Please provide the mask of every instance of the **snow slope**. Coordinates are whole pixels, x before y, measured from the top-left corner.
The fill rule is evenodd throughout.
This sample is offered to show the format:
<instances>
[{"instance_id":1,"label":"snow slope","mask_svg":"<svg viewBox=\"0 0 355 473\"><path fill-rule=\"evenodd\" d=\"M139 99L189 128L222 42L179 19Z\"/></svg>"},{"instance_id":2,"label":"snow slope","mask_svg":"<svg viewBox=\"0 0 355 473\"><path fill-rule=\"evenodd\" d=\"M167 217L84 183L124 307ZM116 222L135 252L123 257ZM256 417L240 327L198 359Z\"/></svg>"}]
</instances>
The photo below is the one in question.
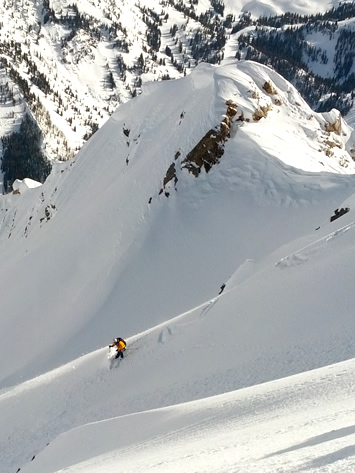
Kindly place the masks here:
<instances>
[{"instance_id":1,"label":"snow slope","mask_svg":"<svg viewBox=\"0 0 355 473\"><path fill-rule=\"evenodd\" d=\"M69 471L112 471L112 463L123 455L128 471L144 471L134 443L142 441L152 456L152 466L165 447L153 440L181 427L186 437L173 434L165 455L195 438L187 411L206 427L196 442L202 449L216 428L220 451L230 447L236 427L231 418L230 430L224 424L229 417L238 418L240 399L265 399L262 416L249 416L256 406L246 403L240 438L255 438L254 452L260 443L260 435L268 438L263 455L289 448L326 432L324 415L312 407L322 392L328 413L340 399L350 399L346 406L330 419L339 434L324 453L328 455L342 437L341 428L351 436L351 420L355 409L348 394L342 398L332 379L345 371L344 382L352 383L351 362L282 381L275 380L354 358L354 163L347 152L354 147L354 131L340 120L335 110L323 115L313 113L293 88L270 68L244 61L219 67L200 65L187 78L147 85L140 96L123 105L93 137L73 161L57 165L43 186L0 197L0 245L3 262L0 277L2 308L0 317L0 471L55 471L81 461L90 461L92 449L72 447L73 457L66 445L75 445L83 435L93 436L96 449L91 456L105 454L104 458ZM186 158L211 128L216 136L232 102L237 111L232 119L223 154L207 173L203 168L197 178L186 169ZM132 430L126 424L124 439L119 435L103 445L93 427L70 431L90 423L196 400L196 403L133 417ZM127 357L116 370L108 370L107 345L114 335L128 338ZM298 429L272 445L272 432L278 432L285 421L286 430L294 423ZM163 463L160 471L183 470L187 460L176 456L176 462ZM280 404L270 435L258 428L271 423L269 404ZM328 222L336 207L350 207L350 212L333 222ZM191 459L195 471L208 471L206 457ZM107 433L120 428L130 417L107 422ZM310 460L294 452L289 469ZM224 471L232 471L239 460L228 457ZM340 133L326 131L330 123L342 123ZM176 182L164 179L174 162ZM285 420L287 409L300 403L300 409ZM313 415L317 422L308 429L304 415ZM244 471L268 471L246 462ZM134 423L146 423L145 415L155 420L143 430ZM47 451L26 467L23 466L49 444ZM279 457L267 459L266 467L275 468ZM283 401L287 393L300 392L294 399ZM232 403L219 413L214 413L219 405ZM205 407L217 420L206 420ZM269 385L233 391L272 381ZM57 458L49 468L46 457ZM316 451L321 467L322 449ZM212 398L231 391L226 398ZM312 391L314 378L319 390ZM178 424L169 424L171 415ZM109 451L124 448L113 455Z\"/></svg>"},{"instance_id":2,"label":"snow slope","mask_svg":"<svg viewBox=\"0 0 355 473\"><path fill-rule=\"evenodd\" d=\"M45 185L24 194L2 197L0 211L1 226L0 241L4 255L0 286L6 288L2 301L5 317L1 317L1 382L3 386L31 376L106 344L117 329L127 336L133 335L209 300L246 259L260 259L283 244L316 228L353 191L351 175L319 174L325 170L351 174L355 167L345 148L355 140L344 123L342 135L325 133L326 120L309 109L295 90L277 74L257 64L240 62L220 69L203 64L193 74L181 80L162 84L152 83L141 96L120 107L113 117L71 163L57 165ZM238 110L220 164L196 178L185 169L183 162L190 151L209 130L219 126L226 112L228 100L235 100ZM177 191L171 180L161 195L163 181L172 162L176 165ZM30 344L33 348L24 359L21 352L12 354L15 340L20 346ZM253 115L261 106L270 111L265 119L254 121ZM271 81L278 92L270 96L263 88L265 81ZM277 97L282 105L273 104ZM331 148L328 142L338 143ZM335 155L327 156L329 149Z\"/></svg>"},{"instance_id":3,"label":"snow slope","mask_svg":"<svg viewBox=\"0 0 355 473\"><path fill-rule=\"evenodd\" d=\"M26 473L46 473L58 471L100 473L113 472L117 467L130 472L172 472L176 471L217 472L235 471L253 473L279 471L288 472L303 471L352 472L355 465L354 458L355 448L354 405L352 387L354 383L354 360L264 384L184 404L106 420L85 425L61 435L31 462L21 470Z\"/></svg>"},{"instance_id":4,"label":"snow slope","mask_svg":"<svg viewBox=\"0 0 355 473\"><path fill-rule=\"evenodd\" d=\"M18 466L42 449L57 435L74 427L116 416L137 412L210 396L304 371L354 357L353 339L354 335L352 292L352 280L353 260L348 257L354 242L353 223L302 248L299 241L298 251L282 251L283 259L277 254L271 258L275 262L249 278L239 276L238 285L190 312L129 340L127 356L117 369L109 370L105 348L70 363L66 366L4 392L0 399L2 439L6 440L7 447L1 457L5 465ZM325 391L324 396L335 396L331 403L338 402L348 410L345 418L349 421L355 406L351 397L348 405L342 391L334 394ZM126 427L116 440L116 448L136 435L137 429L133 424L131 433ZM305 391L316 406L315 411L319 414L320 395L309 387ZM102 449L111 450L105 435ZM302 390L297 401L302 406L304 394ZM292 381L290 391L299 389ZM303 419L304 411L301 406L299 414ZM81 443L81 434L77 441ZM258 429L258 418L255 422Z\"/></svg>"}]
</instances>

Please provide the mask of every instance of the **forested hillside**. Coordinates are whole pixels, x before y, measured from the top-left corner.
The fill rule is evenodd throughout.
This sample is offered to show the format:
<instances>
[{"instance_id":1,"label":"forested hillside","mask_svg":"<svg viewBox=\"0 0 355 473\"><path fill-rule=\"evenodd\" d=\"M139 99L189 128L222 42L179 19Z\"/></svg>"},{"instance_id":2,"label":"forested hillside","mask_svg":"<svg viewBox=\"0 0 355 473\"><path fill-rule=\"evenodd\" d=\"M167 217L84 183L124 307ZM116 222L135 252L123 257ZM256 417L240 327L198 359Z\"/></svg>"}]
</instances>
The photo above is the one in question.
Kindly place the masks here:
<instances>
[{"instance_id":1,"label":"forested hillside","mask_svg":"<svg viewBox=\"0 0 355 473\"><path fill-rule=\"evenodd\" d=\"M326 111L337 107L345 116L352 107L355 94L355 2L343 4L323 14L305 16L289 13L275 17L262 17L254 21L250 20L247 24L255 26L253 32L242 33L239 37L239 49L245 51L245 58L271 66L293 84L312 107L319 111ZM234 31L238 31L238 24Z\"/></svg>"}]
</instances>

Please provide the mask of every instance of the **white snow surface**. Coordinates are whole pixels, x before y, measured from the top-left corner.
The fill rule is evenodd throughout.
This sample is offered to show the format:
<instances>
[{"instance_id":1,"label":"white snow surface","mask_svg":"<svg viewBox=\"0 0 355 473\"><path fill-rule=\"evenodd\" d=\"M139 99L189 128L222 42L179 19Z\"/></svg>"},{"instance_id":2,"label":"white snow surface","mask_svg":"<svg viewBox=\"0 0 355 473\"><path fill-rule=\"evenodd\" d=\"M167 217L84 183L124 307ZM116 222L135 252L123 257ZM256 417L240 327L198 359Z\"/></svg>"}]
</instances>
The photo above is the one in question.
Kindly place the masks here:
<instances>
[{"instance_id":1,"label":"white snow surface","mask_svg":"<svg viewBox=\"0 0 355 473\"><path fill-rule=\"evenodd\" d=\"M13 191L16 192L21 193L25 192L29 189L30 189L41 186L41 183L32 179L28 178L26 178L22 180L18 179L15 180L12 186Z\"/></svg>"},{"instance_id":2,"label":"white snow surface","mask_svg":"<svg viewBox=\"0 0 355 473\"><path fill-rule=\"evenodd\" d=\"M349 153L355 146L355 134L334 109L326 114L314 114L291 85L269 68L252 62L237 62L218 67L202 64L183 80L146 84L142 95L123 105L70 162L57 164L43 186L27 189L25 193L0 196L1 305L0 322L0 473L41 473L70 472L103 473L115 471L136 472L354 472L355 402L353 397L355 358L354 279L355 247L355 164ZM218 129L227 112L227 100L238 106L220 162L195 178L184 166L184 159L209 130ZM109 370L108 345L116 335L128 339L126 358ZM336 208L350 207L350 212L330 223ZM177 177L164 186L163 181L173 162ZM326 130L340 119L342 126L340 134ZM268 112L258 121L254 113L262 108ZM275 93L267 93L265 83L272 84Z\"/></svg>"}]
</instances>

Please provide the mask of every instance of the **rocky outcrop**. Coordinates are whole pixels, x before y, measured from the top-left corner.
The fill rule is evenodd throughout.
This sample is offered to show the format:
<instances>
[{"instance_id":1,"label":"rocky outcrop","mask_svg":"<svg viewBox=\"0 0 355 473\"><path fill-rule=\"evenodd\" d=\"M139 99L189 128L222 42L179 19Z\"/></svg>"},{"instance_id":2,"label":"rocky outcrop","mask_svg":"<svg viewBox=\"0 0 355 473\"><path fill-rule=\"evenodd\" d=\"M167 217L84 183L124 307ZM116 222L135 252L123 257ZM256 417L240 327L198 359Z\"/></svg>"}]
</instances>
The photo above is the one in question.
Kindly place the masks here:
<instances>
[{"instance_id":1,"label":"rocky outcrop","mask_svg":"<svg viewBox=\"0 0 355 473\"><path fill-rule=\"evenodd\" d=\"M262 118L264 118L266 117L268 113L272 108L271 104L269 104L265 106L259 106L259 108L257 108L252 117L254 121L258 121Z\"/></svg>"},{"instance_id":2,"label":"rocky outcrop","mask_svg":"<svg viewBox=\"0 0 355 473\"><path fill-rule=\"evenodd\" d=\"M163 187L165 188L168 183L172 180L174 179L174 184L176 185L178 178L177 180L176 172L175 163L172 163L168 169L165 177L163 181Z\"/></svg>"},{"instance_id":3,"label":"rocky outcrop","mask_svg":"<svg viewBox=\"0 0 355 473\"><path fill-rule=\"evenodd\" d=\"M273 84L269 81L268 81L264 83L263 88L268 94L272 95L276 94L276 90L274 88Z\"/></svg>"},{"instance_id":4,"label":"rocky outcrop","mask_svg":"<svg viewBox=\"0 0 355 473\"><path fill-rule=\"evenodd\" d=\"M326 131L330 133L333 132L339 135L343 134L342 133L342 120L340 112L339 113L335 122L331 122L327 121L325 125L325 127Z\"/></svg>"},{"instance_id":5,"label":"rocky outcrop","mask_svg":"<svg viewBox=\"0 0 355 473\"><path fill-rule=\"evenodd\" d=\"M163 180L163 186L160 190L159 195L163 193L165 191L165 194L168 198L170 194L169 192L165 190L169 182L173 181L175 189L176 189L176 185L178 181L175 162L173 162L169 167ZM178 159L182 152L178 151L175 154L175 161ZM148 203L151 203L151 199L150 202Z\"/></svg>"},{"instance_id":6,"label":"rocky outcrop","mask_svg":"<svg viewBox=\"0 0 355 473\"><path fill-rule=\"evenodd\" d=\"M209 130L196 146L190 151L183 162L183 167L193 174L197 177L200 173L203 167L208 173L212 166L219 162L224 153L223 145L226 138L226 132L227 126L221 124L220 129Z\"/></svg>"},{"instance_id":7,"label":"rocky outcrop","mask_svg":"<svg viewBox=\"0 0 355 473\"><path fill-rule=\"evenodd\" d=\"M334 221L335 220L344 215L350 211L350 208L348 207L345 208L337 209L334 211L334 215L330 217L330 222Z\"/></svg>"},{"instance_id":8,"label":"rocky outcrop","mask_svg":"<svg viewBox=\"0 0 355 473\"><path fill-rule=\"evenodd\" d=\"M226 114L219 126L214 129L209 130L199 142L187 155L182 163L182 167L186 169L197 177L203 168L208 173L211 167L219 162L224 153L224 144L230 136L231 123L233 118L237 113L237 104L230 100L226 102L227 107Z\"/></svg>"}]
</instances>

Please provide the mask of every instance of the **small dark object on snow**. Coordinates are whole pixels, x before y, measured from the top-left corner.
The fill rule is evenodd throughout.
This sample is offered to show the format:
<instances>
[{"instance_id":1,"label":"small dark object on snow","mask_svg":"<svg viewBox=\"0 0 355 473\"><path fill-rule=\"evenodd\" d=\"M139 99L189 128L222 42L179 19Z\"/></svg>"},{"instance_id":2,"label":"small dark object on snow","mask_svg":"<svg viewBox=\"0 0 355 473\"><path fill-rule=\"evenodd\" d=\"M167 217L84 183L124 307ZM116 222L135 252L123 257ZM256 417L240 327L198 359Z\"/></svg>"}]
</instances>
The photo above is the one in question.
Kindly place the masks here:
<instances>
[{"instance_id":1,"label":"small dark object on snow","mask_svg":"<svg viewBox=\"0 0 355 473\"><path fill-rule=\"evenodd\" d=\"M330 221L331 222L335 220L345 214L350 211L350 209L349 207L345 207L347 208L336 209L333 216L331 216Z\"/></svg>"},{"instance_id":2,"label":"small dark object on snow","mask_svg":"<svg viewBox=\"0 0 355 473\"><path fill-rule=\"evenodd\" d=\"M219 296L224 290L226 285L224 282L220 288Z\"/></svg>"}]
</instances>

